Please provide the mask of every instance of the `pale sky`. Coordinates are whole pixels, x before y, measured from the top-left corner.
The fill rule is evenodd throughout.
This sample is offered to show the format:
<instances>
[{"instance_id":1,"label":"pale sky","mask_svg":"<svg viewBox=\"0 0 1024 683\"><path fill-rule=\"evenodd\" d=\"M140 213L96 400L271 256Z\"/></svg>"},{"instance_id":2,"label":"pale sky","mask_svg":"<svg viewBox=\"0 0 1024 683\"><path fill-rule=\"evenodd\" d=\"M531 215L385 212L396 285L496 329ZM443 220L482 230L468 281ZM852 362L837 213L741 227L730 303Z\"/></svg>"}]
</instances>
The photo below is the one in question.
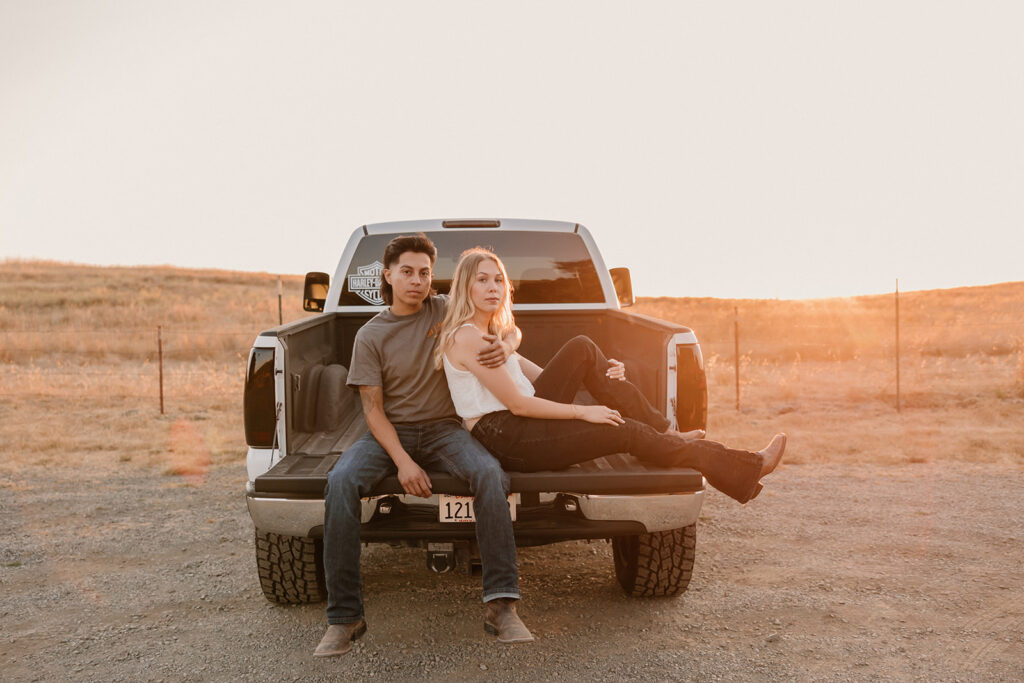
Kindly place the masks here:
<instances>
[{"instance_id":1,"label":"pale sky","mask_svg":"<svg viewBox=\"0 0 1024 683\"><path fill-rule=\"evenodd\" d=\"M640 296L813 297L890 291L897 276L904 290L1024 280L1024 2L763 2L339 2L0 0L0 258L41 258L100 264L166 264L291 273L332 271L350 232L364 223L414 218L467 217L547 218L580 222L593 232L609 266L628 266Z\"/></svg>"}]
</instances>

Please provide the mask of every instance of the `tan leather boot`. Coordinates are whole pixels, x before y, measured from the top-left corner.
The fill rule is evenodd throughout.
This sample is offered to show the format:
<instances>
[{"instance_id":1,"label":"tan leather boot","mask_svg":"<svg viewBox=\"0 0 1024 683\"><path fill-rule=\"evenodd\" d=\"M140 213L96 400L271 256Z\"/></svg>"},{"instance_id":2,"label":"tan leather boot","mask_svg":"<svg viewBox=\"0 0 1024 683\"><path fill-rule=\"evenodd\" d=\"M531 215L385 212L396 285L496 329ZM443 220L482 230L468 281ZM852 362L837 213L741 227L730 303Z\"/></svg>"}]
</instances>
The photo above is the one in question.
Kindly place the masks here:
<instances>
[{"instance_id":1,"label":"tan leather boot","mask_svg":"<svg viewBox=\"0 0 1024 683\"><path fill-rule=\"evenodd\" d=\"M344 655L351 650L353 642L363 635L367 629L365 619L357 622L346 624L331 624L313 653L314 657L328 657Z\"/></svg>"},{"instance_id":2,"label":"tan leather boot","mask_svg":"<svg viewBox=\"0 0 1024 683\"><path fill-rule=\"evenodd\" d=\"M515 643L530 642L534 640L533 636L518 616L515 605L516 600L508 598L498 598L485 604L485 615L484 628L485 632L497 636L497 641L503 643Z\"/></svg>"},{"instance_id":3,"label":"tan leather boot","mask_svg":"<svg viewBox=\"0 0 1024 683\"><path fill-rule=\"evenodd\" d=\"M770 473L777 467L781 460L787 444L787 435L784 433L779 433L774 436L768 446L758 452L764 458L764 462L761 473L762 477Z\"/></svg>"}]
</instances>

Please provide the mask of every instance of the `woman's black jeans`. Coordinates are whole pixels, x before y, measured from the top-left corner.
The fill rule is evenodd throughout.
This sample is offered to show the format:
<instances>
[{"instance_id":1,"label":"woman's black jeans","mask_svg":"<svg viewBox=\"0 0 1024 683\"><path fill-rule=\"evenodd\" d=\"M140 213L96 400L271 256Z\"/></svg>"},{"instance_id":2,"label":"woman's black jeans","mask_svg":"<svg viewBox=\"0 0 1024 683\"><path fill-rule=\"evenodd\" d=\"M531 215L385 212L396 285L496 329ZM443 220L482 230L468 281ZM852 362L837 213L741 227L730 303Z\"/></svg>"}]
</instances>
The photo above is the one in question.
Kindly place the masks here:
<instances>
[{"instance_id":1,"label":"woman's black jeans","mask_svg":"<svg viewBox=\"0 0 1024 683\"><path fill-rule=\"evenodd\" d=\"M599 403L620 411L626 423L617 426L574 420L541 419L517 416L506 410L485 415L474 426L472 433L501 463L505 470L524 472L562 469L571 465L615 453L628 452L644 462L656 465L693 467L703 471L709 460L729 452L747 460L754 455L746 451L734 451L717 442L702 440L684 441L676 436L664 434L670 423L666 417L653 408L641 392L628 381L610 379L605 375L610 363L593 341L585 336L577 336L565 344L550 361L534 384L537 397L569 404L582 384Z\"/></svg>"}]
</instances>

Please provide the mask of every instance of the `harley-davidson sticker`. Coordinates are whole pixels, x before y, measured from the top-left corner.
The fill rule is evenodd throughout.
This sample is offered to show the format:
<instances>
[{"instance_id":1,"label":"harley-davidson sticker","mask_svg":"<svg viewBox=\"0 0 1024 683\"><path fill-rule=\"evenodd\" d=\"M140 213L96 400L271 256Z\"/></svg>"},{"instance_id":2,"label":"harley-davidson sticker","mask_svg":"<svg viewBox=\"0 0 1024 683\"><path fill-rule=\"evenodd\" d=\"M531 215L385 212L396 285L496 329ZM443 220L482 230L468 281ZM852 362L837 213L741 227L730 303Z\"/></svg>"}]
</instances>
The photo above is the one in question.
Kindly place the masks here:
<instances>
[{"instance_id":1,"label":"harley-davidson sticker","mask_svg":"<svg viewBox=\"0 0 1024 683\"><path fill-rule=\"evenodd\" d=\"M382 272L385 266L376 260L373 264L356 267L356 274L348 275L348 289L373 305L383 305L384 301L379 290Z\"/></svg>"}]
</instances>

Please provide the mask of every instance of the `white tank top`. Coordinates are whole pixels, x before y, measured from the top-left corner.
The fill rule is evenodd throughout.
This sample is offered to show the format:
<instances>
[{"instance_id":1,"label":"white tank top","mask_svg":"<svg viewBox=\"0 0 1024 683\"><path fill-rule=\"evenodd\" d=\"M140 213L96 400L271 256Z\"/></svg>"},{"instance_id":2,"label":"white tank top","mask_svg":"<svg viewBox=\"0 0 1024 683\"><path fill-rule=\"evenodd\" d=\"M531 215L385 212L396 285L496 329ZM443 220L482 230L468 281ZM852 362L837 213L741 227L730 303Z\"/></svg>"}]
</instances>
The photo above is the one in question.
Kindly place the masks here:
<instances>
[{"instance_id":1,"label":"white tank top","mask_svg":"<svg viewBox=\"0 0 1024 683\"><path fill-rule=\"evenodd\" d=\"M447 354L443 354L443 364L452 400L458 415L465 420L477 418L489 413L508 409L469 371L457 369L448 359ZM519 362L519 354L514 354L505 361L505 367L511 376L516 386L523 395L531 396L535 395L535 389L523 372ZM468 323L462 327L472 324Z\"/></svg>"}]
</instances>

